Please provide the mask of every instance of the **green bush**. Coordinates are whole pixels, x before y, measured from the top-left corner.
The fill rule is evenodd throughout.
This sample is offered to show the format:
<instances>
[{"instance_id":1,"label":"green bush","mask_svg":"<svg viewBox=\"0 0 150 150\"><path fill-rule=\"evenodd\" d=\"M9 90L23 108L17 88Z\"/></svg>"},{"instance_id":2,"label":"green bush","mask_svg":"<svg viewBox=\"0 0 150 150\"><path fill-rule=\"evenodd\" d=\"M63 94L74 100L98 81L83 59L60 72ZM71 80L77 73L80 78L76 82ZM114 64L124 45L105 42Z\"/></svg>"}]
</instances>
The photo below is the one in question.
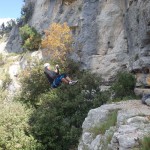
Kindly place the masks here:
<instances>
[{"instance_id":1,"label":"green bush","mask_svg":"<svg viewBox=\"0 0 150 150\"><path fill-rule=\"evenodd\" d=\"M103 102L103 99L99 99L99 104L98 102L96 106L95 104L95 100L96 95L100 92L98 87L94 84L96 83L98 86L98 80L92 79L94 75L88 75L90 79L86 78L86 82L85 84L85 80L79 79L82 80L76 86L72 86L72 87L66 85L62 85L59 89L55 89L54 91L43 94L39 97L43 102L43 103L35 112L32 116L31 119L32 121L30 122L32 127L31 131L33 136L44 145L46 149L56 150L54 149L60 150L73 149L77 147L78 141L82 131L82 124L89 110L96 107L100 106Z\"/></svg>"},{"instance_id":2,"label":"green bush","mask_svg":"<svg viewBox=\"0 0 150 150\"><path fill-rule=\"evenodd\" d=\"M62 84L58 89L49 90L48 86L48 82L43 72L43 66L41 66L30 69L30 75L23 79L22 82L23 86L23 90L21 96L19 100L21 100L36 107L36 108L29 121L30 125L30 133L38 142L42 143L43 149L59 150L74 149L77 147L78 141L82 131L82 124L89 110L93 108L97 107L108 101L109 95L100 91L100 84L101 78L95 74L91 74L88 72L83 71L79 71L78 65L72 64L73 75L71 73L70 76L73 76L79 79L79 82L75 86L71 86ZM76 69L73 68L74 65Z\"/></svg>"},{"instance_id":3,"label":"green bush","mask_svg":"<svg viewBox=\"0 0 150 150\"><path fill-rule=\"evenodd\" d=\"M150 146L150 137L144 137L141 144L142 145L140 150L149 150Z\"/></svg>"},{"instance_id":4,"label":"green bush","mask_svg":"<svg viewBox=\"0 0 150 150\"><path fill-rule=\"evenodd\" d=\"M118 98L123 99L125 97L135 97L134 90L135 85L136 81L135 76L134 78L133 74L126 72L119 72L116 77L116 79L111 88L112 92L115 93L114 99Z\"/></svg>"},{"instance_id":5,"label":"green bush","mask_svg":"<svg viewBox=\"0 0 150 150\"><path fill-rule=\"evenodd\" d=\"M10 103L0 103L0 143L0 149L3 150L36 150L39 148L40 150L40 145L34 138L34 137L28 134L29 127L27 122L28 118L28 116L33 112L31 111L26 109L19 103L14 103L8 102Z\"/></svg>"},{"instance_id":6,"label":"green bush","mask_svg":"<svg viewBox=\"0 0 150 150\"><path fill-rule=\"evenodd\" d=\"M29 106L32 106L37 107L37 104L38 106L40 102L38 98L39 95L44 93L48 91L50 86L46 77L45 76L43 68L43 64L40 62L38 63L36 63L35 67L30 68L30 67L25 69L19 76L20 77L20 81L22 85L22 90L21 95L16 99L18 99L24 103L25 103Z\"/></svg>"},{"instance_id":7,"label":"green bush","mask_svg":"<svg viewBox=\"0 0 150 150\"><path fill-rule=\"evenodd\" d=\"M37 50L38 50L39 46L41 42L41 36L36 30L34 27L31 27L27 24L25 25L24 26L20 28L20 33L22 40L22 45L23 45L22 47L26 50L32 51Z\"/></svg>"}]
</instances>

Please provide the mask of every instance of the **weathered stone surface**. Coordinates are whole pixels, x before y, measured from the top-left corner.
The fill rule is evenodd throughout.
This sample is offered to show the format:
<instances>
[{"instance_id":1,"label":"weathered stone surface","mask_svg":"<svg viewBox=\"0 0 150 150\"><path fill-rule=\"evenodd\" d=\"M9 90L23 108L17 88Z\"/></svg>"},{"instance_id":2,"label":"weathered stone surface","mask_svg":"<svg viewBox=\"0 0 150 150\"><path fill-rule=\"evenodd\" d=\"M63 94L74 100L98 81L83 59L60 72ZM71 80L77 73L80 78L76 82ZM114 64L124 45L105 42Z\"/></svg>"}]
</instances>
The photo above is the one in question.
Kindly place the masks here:
<instances>
[{"instance_id":1,"label":"weathered stone surface","mask_svg":"<svg viewBox=\"0 0 150 150\"><path fill-rule=\"evenodd\" d=\"M5 53L5 49L7 42L8 41L3 41L5 42L1 42L0 45L0 53L3 53L1 54Z\"/></svg>"},{"instance_id":2,"label":"weathered stone surface","mask_svg":"<svg viewBox=\"0 0 150 150\"><path fill-rule=\"evenodd\" d=\"M131 69L142 69L142 67L148 67L149 65L149 60L150 40L149 29L150 11L149 6L150 8L150 1L146 0L144 1L133 1L125 15L125 22L127 31L128 45L130 57L131 59L133 55L133 59L130 65ZM136 57L137 56L139 57Z\"/></svg>"},{"instance_id":3,"label":"weathered stone surface","mask_svg":"<svg viewBox=\"0 0 150 150\"><path fill-rule=\"evenodd\" d=\"M118 0L105 1L103 0L98 1L96 0L92 1L88 0L78 0L68 5L67 5L61 1L55 0L49 0L51 1L43 0L39 1L31 0L27 0L25 5L29 5L31 2L34 3L34 9L33 14L29 23L31 25L35 27L39 32L43 33L43 30L47 28L53 21L62 23L63 22L67 22L70 27L72 27L75 40L76 54L74 53L72 57L76 60L80 60L83 68L90 69L94 72L97 72L103 75L104 80L109 80L114 77L117 71L119 70L128 68L129 64L128 62L129 58L127 54L127 40L125 37L125 32L123 22L123 14L125 10L125 3Z\"/></svg>"},{"instance_id":4,"label":"weathered stone surface","mask_svg":"<svg viewBox=\"0 0 150 150\"><path fill-rule=\"evenodd\" d=\"M150 94L150 89L149 88L145 89L147 88L135 88L134 91L137 96L143 96L143 94Z\"/></svg>"},{"instance_id":5,"label":"weathered stone surface","mask_svg":"<svg viewBox=\"0 0 150 150\"><path fill-rule=\"evenodd\" d=\"M7 42L7 43L5 47L5 51L11 53L9 52L13 53L11 52L17 53L18 52L22 52L23 50L21 47L21 42L22 44L21 38L19 34L19 29L16 25L15 28L14 26L11 32L10 31L10 35Z\"/></svg>"},{"instance_id":6,"label":"weathered stone surface","mask_svg":"<svg viewBox=\"0 0 150 150\"><path fill-rule=\"evenodd\" d=\"M3 85L3 81L1 79L0 81L0 89L2 89Z\"/></svg>"},{"instance_id":7,"label":"weathered stone surface","mask_svg":"<svg viewBox=\"0 0 150 150\"><path fill-rule=\"evenodd\" d=\"M14 64L9 67L9 71L10 77L11 79L18 76L20 69L19 62L15 62Z\"/></svg>"},{"instance_id":8,"label":"weathered stone surface","mask_svg":"<svg viewBox=\"0 0 150 150\"><path fill-rule=\"evenodd\" d=\"M133 101L128 101L115 103L111 104L103 105L100 107L96 109L90 110L87 117L84 122L82 128L83 126L83 132L78 149L78 150L82 150L86 147L87 150L102 150L106 149L117 150L115 149L124 150L131 150L135 148L139 148L140 143L139 141L146 135L147 135L148 131L150 128L150 122L149 118L150 112L150 107L147 106L142 104L140 100L131 100ZM118 110L117 122L115 128L110 127L110 129L106 131L104 135L100 134L95 137L97 138L89 138L93 133L90 129L97 125L101 124L105 119L106 121L107 115L113 110ZM110 143L105 143L107 140L108 135L111 131L112 138ZM88 131L88 138L82 138L87 134L87 129ZM87 140L88 139L88 143L87 145Z\"/></svg>"},{"instance_id":9,"label":"weathered stone surface","mask_svg":"<svg viewBox=\"0 0 150 150\"><path fill-rule=\"evenodd\" d=\"M145 102L149 107L150 105L150 98L147 98L145 101Z\"/></svg>"},{"instance_id":10,"label":"weathered stone surface","mask_svg":"<svg viewBox=\"0 0 150 150\"><path fill-rule=\"evenodd\" d=\"M125 1L115 0L77 0L70 4L63 3L63 0L42 0L38 1L34 0L25 0L25 6L28 7L32 3L34 5L32 14L28 23L33 26L42 34L45 29L49 27L52 22L61 22L59 23L67 22L72 29L75 39L75 47L76 51L73 53L72 58L79 61L80 60L83 68L90 69L94 72L101 74L104 81L108 81L113 80L117 72L121 70L134 70L138 69L141 70L145 67L149 67L150 65L149 59L150 55L150 33L149 35L150 27L149 29L150 23L150 8L149 10L150 4L149 0L141 1L136 1L130 0ZM18 52L22 51L21 46L20 48L21 41L20 37L18 33L18 28L14 27L12 31L7 44L5 48L8 52ZM148 74L148 78L142 77L143 84L149 85L149 79Z\"/></svg>"},{"instance_id":11,"label":"weathered stone surface","mask_svg":"<svg viewBox=\"0 0 150 150\"><path fill-rule=\"evenodd\" d=\"M150 93L143 93L142 99L142 103L144 104L148 104L146 105L150 106Z\"/></svg>"},{"instance_id":12,"label":"weathered stone surface","mask_svg":"<svg viewBox=\"0 0 150 150\"><path fill-rule=\"evenodd\" d=\"M9 73L11 81L10 85L9 85L7 90L9 91L9 95L13 97L13 96L17 91L18 90L20 89L20 85L17 78L19 73L20 73L21 69L20 71L20 66L19 62L16 62L10 66L9 69L8 73Z\"/></svg>"}]
</instances>

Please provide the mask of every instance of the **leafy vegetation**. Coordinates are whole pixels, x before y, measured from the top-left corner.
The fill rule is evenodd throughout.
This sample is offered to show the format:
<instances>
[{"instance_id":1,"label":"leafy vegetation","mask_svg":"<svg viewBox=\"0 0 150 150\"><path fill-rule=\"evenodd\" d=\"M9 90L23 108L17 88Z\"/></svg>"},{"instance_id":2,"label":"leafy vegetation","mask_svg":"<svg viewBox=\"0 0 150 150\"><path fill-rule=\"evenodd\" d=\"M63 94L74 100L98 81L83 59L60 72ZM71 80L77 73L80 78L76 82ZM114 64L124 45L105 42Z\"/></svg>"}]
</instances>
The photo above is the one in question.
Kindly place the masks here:
<instances>
[{"instance_id":1,"label":"leafy vegetation","mask_svg":"<svg viewBox=\"0 0 150 150\"><path fill-rule=\"evenodd\" d=\"M27 24L25 25L24 26L20 28L20 33L22 40L23 43L22 44L23 46L22 47L26 50L32 51L37 50L38 50L39 46L41 42L41 36L36 30L34 27L31 27Z\"/></svg>"},{"instance_id":2,"label":"leafy vegetation","mask_svg":"<svg viewBox=\"0 0 150 150\"><path fill-rule=\"evenodd\" d=\"M131 97L129 98L135 97L134 90L135 85L136 81L135 76L134 78L133 74L126 72L119 72L116 77L116 79L111 88L112 92L115 94L114 99L123 99L125 97Z\"/></svg>"},{"instance_id":3,"label":"leafy vegetation","mask_svg":"<svg viewBox=\"0 0 150 150\"><path fill-rule=\"evenodd\" d=\"M1 127L0 128L1 133L0 142L0 148L8 150L13 149L50 150L75 150L77 146L82 130L82 124L89 110L106 103L110 97L110 91L102 92L100 88L101 77L96 74L92 74L87 71L81 70L79 68L79 64L72 61L73 60L68 60L68 54L73 51L72 46L73 41L70 29L65 22L63 25L54 23L45 33L45 37L42 41L42 47L47 48L52 60L51 64L55 63L57 62L61 67L61 72L66 72L74 79L79 79L79 82L74 86L66 85L62 84L58 89L51 89L48 81L43 72L43 62L38 62L34 63L34 66L26 68L20 75L22 87L20 95L16 98L17 102L11 103L3 109L0 109L0 114L4 115L6 113L6 118L0 118ZM117 76L116 81L113 85L111 90L115 93L115 98L123 99L123 97L132 95L135 82L135 79L129 73L119 73ZM41 35L33 28L28 25L26 25L19 29L23 42L23 48L30 51L37 50L41 41ZM115 125L116 121L117 112L111 112L111 114L106 121L98 127L93 128L93 132L96 134L104 134L106 130ZM6 78L5 89L10 81ZM108 136L108 142L109 142L112 135Z\"/></svg>"},{"instance_id":4,"label":"leafy vegetation","mask_svg":"<svg viewBox=\"0 0 150 150\"><path fill-rule=\"evenodd\" d=\"M24 70L19 76L20 76L20 81L22 85L22 90L20 98L20 101L22 101L28 105L29 106L31 105L35 107L38 105L39 101L38 102L38 97L39 95L49 91L49 88L50 86L43 72L43 64L39 62L37 62L35 67L29 67Z\"/></svg>"},{"instance_id":5,"label":"leafy vegetation","mask_svg":"<svg viewBox=\"0 0 150 150\"><path fill-rule=\"evenodd\" d=\"M38 142L42 143L43 149L51 149L51 150L55 149L60 150L73 149L77 146L79 138L81 134L82 128L82 124L88 112L92 108L94 108L106 103L109 98L107 94L101 92L99 86L101 78L99 76L83 71L79 71L79 67L77 70L72 68L72 70L77 71L76 75L76 77L80 79L80 82L75 86L71 86L62 84L59 88L52 90L48 88L49 86L46 77L44 78L42 70L42 66L39 65L34 68L30 69L30 74L24 75L24 79L22 81L23 87L21 97L17 100L24 102L30 106L32 105L36 108L29 121L30 127L30 133ZM79 66L71 64L73 66Z\"/></svg>"},{"instance_id":6,"label":"leafy vegetation","mask_svg":"<svg viewBox=\"0 0 150 150\"><path fill-rule=\"evenodd\" d=\"M27 124L28 116L32 113L30 112L32 111L28 110L19 103L10 103L12 102L6 103L7 102L3 103L1 101L0 106L0 116L3 116L1 117L0 118L0 149L3 150L10 150L15 149L20 150L27 149L38 150L36 149L40 148L40 143L37 143L33 136L29 135L28 134L28 122Z\"/></svg>"},{"instance_id":7,"label":"leafy vegetation","mask_svg":"<svg viewBox=\"0 0 150 150\"><path fill-rule=\"evenodd\" d=\"M150 136L146 136L148 137L144 137L141 143L141 149L139 150L149 150L150 146Z\"/></svg>"},{"instance_id":8,"label":"leafy vegetation","mask_svg":"<svg viewBox=\"0 0 150 150\"><path fill-rule=\"evenodd\" d=\"M48 49L48 53L51 55L51 59L55 60L59 60L62 64L66 61L68 54L73 50L72 47L72 42L73 40L70 28L68 26L66 23L62 24L57 23L53 23L48 30L45 31L45 37L42 41L42 47Z\"/></svg>"}]
</instances>

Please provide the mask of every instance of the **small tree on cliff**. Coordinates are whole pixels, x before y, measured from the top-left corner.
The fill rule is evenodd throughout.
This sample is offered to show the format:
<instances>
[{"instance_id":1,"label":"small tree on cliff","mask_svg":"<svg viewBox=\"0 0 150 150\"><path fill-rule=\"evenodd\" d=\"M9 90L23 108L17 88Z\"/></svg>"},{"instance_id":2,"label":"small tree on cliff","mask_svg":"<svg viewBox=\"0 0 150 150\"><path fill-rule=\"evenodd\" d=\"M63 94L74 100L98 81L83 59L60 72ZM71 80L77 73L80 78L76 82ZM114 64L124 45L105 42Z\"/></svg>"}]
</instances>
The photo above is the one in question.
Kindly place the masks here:
<instances>
[{"instance_id":1,"label":"small tree on cliff","mask_svg":"<svg viewBox=\"0 0 150 150\"><path fill-rule=\"evenodd\" d=\"M31 27L27 24L25 25L24 26L20 28L20 33L22 40L22 47L26 50L32 51L37 50L38 50L41 42L41 36L34 27Z\"/></svg>"},{"instance_id":2,"label":"small tree on cliff","mask_svg":"<svg viewBox=\"0 0 150 150\"><path fill-rule=\"evenodd\" d=\"M68 54L73 50L72 48L72 44L73 40L70 28L69 27L66 23L62 24L57 23L53 23L49 28L49 29L45 31L45 37L42 41L42 47L48 49L48 52L51 56L52 60L57 60L61 62L61 63L65 62Z\"/></svg>"}]
</instances>

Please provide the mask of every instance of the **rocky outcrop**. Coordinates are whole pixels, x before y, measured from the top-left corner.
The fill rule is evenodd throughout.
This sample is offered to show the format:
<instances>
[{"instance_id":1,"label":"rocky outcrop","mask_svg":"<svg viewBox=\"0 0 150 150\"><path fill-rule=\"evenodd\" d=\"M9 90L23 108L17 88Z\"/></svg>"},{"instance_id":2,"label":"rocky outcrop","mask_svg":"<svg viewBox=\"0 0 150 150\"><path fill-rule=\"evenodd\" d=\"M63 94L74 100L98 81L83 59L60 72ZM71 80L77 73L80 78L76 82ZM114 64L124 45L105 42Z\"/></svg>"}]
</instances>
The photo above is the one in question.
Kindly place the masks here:
<instances>
[{"instance_id":1,"label":"rocky outcrop","mask_svg":"<svg viewBox=\"0 0 150 150\"><path fill-rule=\"evenodd\" d=\"M143 137L148 135L149 134L150 126L150 109L148 106L144 105L141 104L141 101L137 100L133 100L133 101L120 102L111 104L102 105L101 107L91 110L90 111L84 121L82 126L83 130L82 139L81 137L80 143L78 147L78 150L107 150L105 149L114 150L128 150L139 149L140 147L140 142ZM116 110L117 112L117 118L116 125L114 126L110 126L103 134L99 134L101 133L101 128L96 128L100 130L96 134L94 133L96 129L94 131L93 129L100 126L101 125L107 120L109 114Z\"/></svg>"},{"instance_id":2,"label":"rocky outcrop","mask_svg":"<svg viewBox=\"0 0 150 150\"><path fill-rule=\"evenodd\" d=\"M21 47L22 40L21 39L19 32L19 28L20 27L17 26L13 27L13 28L10 33L9 37L7 41L7 43L5 47L4 51L11 53L16 53L24 51L23 50Z\"/></svg>"}]
</instances>

